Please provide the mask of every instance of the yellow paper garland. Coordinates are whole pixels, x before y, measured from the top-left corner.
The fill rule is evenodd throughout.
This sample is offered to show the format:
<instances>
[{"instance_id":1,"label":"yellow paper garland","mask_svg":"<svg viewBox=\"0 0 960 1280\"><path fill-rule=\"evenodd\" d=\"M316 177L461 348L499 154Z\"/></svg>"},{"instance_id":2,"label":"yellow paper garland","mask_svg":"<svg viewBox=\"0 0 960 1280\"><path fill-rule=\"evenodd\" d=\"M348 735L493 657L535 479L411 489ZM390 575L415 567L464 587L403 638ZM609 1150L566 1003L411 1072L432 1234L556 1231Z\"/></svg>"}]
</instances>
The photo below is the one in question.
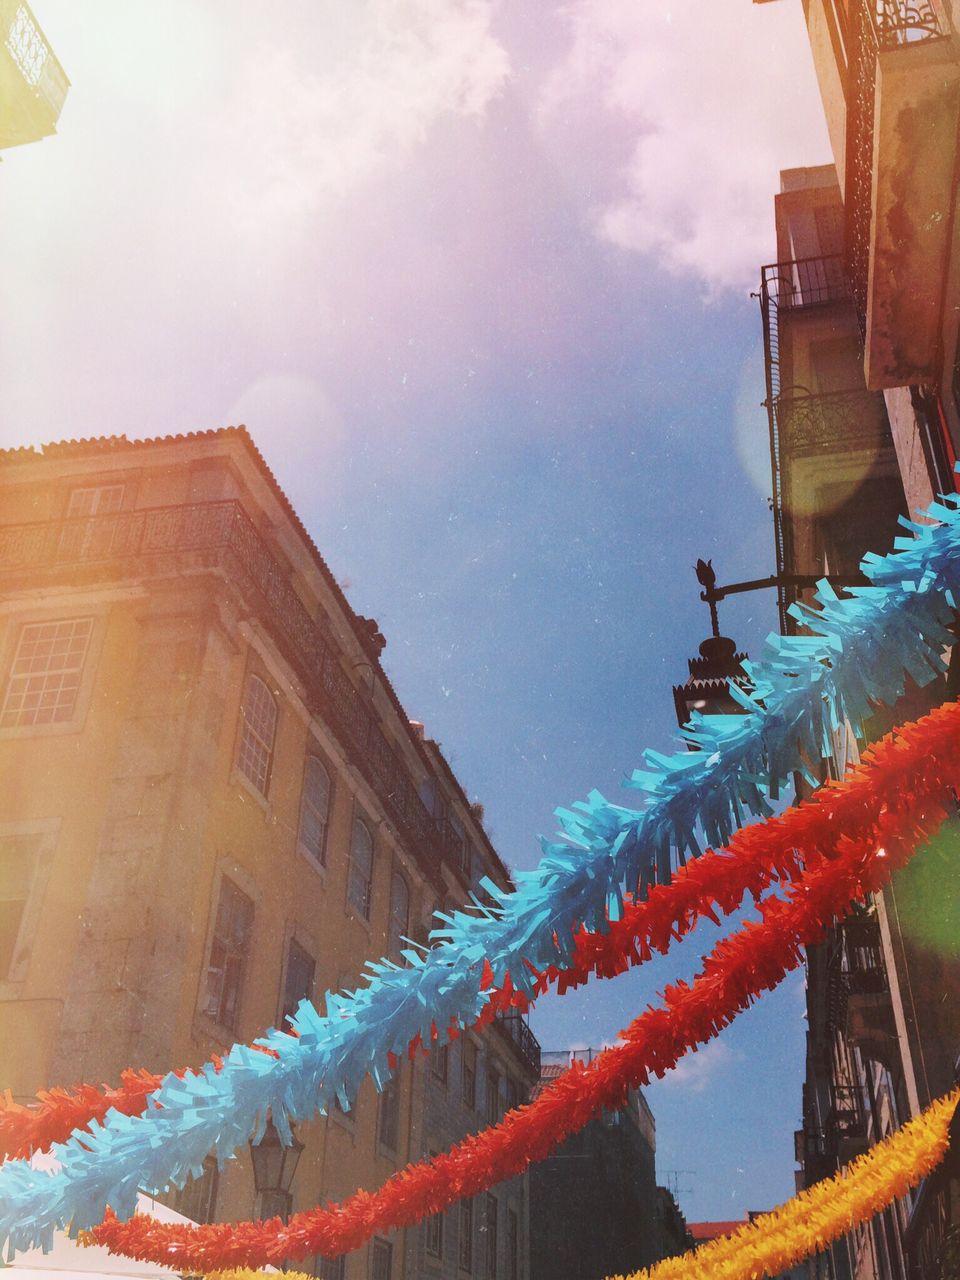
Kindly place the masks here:
<instances>
[{"instance_id":1,"label":"yellow paper garland","mask_svg":"<svg viewBox=\"0 0 960 1280\"><path fill-rule=\"evenodd\" d=\"M757 1280L778 1273L822 1249L855 1226L870 1219L927 1176L941 1163L949 1144L949 1127L960 1098L960 1088L933 1103L927 1110L830 1179L819 1182L774 1211L756 1218L731 1234L709 1242L694 1251L662 1261L653 1267L607 1280ZM269 1280L270 1273L260 1270L238 1268L209 1273L205 1280ZM283 1280L315 1280L306 1273L287 1271Z\"/></svg>"},{"instance_id":2,"label":"yellow paper garland","mask_svg":"<svg viewBox=\"0 0 960 1280\"><path fill-rule=\"evenodd\" d=\"M933 1171L942 1160L949 1145L949 1126L960 1097L959 1089L934 1102L928 1109L831 1178L815 1184L779 1208L761 1216L727 1236L721 1237L681 1256L662 1261L651 1268L607 1280L753 1280L777 1274L813 1254L878 1213Z\"/></svg>"}]
</instances>

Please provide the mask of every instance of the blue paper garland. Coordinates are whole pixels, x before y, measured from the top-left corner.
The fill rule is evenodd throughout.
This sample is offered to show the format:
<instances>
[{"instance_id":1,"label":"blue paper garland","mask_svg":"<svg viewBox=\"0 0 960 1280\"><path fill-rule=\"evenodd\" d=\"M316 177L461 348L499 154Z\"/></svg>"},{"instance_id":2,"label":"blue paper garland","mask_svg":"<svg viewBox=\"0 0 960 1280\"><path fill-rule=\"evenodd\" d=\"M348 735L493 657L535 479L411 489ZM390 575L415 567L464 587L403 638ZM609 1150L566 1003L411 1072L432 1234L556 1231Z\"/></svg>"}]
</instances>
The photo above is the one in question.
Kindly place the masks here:
<instances>
[{"instance_id":1,"label":"blue paper garland","mask_svg":"<svg viewBox=\"0 0 960 1280\"><path fill-rule=\"evenodd\" d=\"M509 973L516 988L530 992L534 980L524 961L539 969L570 963L577 927L600 930L621 912L623 889L643 888L670 872L671 858L699 854L702 844L722 847L748 814L767 815L780 787L796 770L808 776L816 759L831 754L831 736L846 719L857 728L879 703L892 704L903 693L905 671L920 686L945 670L940 652L954 641L949 628L960 586L960 499L951 494L929 508L936 525L904 523L911 532L888 557L867 556L862 567L872 585L854 589L842 600L824 583L818 591L819 609L793 608L810 635L768 638L763 661L748 665L754 692L730 689L749 715L695 716L683 735L700 749L668 756L648 751L627 785L645 793L642 811L615 806L598 794L558 812L564 843L543 842L543 857L535 871L517 873L512 894L483 881L497 907L447 916L432 936L439 944L425 954L407 950L404 970L384 960L367 966L366 987L352 994L327 994L325 1017L303 1001L294 1020L298 1038L273 1029L257 1042L278 1056L235 1045L217 1072L210 1063L197 1075L167 1076L140 1118L109 1111L103 1123L52 1148L62 1170L51 1175L17 1159L0 1166L0 1241L12 1252L51 1244L55 1228L81 1229L99 1222L108 1203L121 1218L134 1213L138 1188L158 1193L199 1173L209 1152L223 1161L262 1129L268 1109L284 1141L289 1141L289 1124L328 1108L335 1097L348 1107L367 1072L380 1089L389 1077L388 1053L402 1056L417 1034L429 1044L433 1026L470 1025L479 1018L488 997L478 989L482 962L489 960L498 984Z\"/></svg>"}]
</instances>

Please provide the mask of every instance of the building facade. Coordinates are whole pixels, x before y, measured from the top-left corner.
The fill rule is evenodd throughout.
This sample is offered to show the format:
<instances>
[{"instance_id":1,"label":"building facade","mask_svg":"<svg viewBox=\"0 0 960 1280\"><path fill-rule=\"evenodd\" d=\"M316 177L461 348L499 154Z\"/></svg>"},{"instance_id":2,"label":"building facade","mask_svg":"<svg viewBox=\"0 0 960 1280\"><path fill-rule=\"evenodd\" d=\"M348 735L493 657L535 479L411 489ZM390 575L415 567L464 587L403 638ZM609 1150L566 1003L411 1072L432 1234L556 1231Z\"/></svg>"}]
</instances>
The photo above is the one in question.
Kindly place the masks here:
<instances>
[{"instance_id":1,"label":"building facade","mask_svg":"<svg viewBox=\"0 0 960 1280\"><path fill-rule=\"evenodd\" d=\"M533 1226L530 1249L531 1280L595 1280L612 1274L627 1274L687 1248L686 1232L670 1193L657 1187L655 1166L656 1132L655 1119L640 1089L630 1091L629 1103L619 1111L603 1112L530 1170L530 1210ZM544 1089L575 1060L590 1061L592 1050L544 1053L540 1089Z\"/></svg>"},{"instance_id":2,"label":"building facade","mask_svg":"<svg viewBox=\"0 0 960 1280\"><path fill-rule=\"evenodd\" d=\"M117 1079L124 1068L194 1066L288 1018L301 999L356 985L366 960L386 955L401 963L406 938L425 943L435 909L464 903L483 874L506 887L509 876L439 748L405 714L379 661L384 642L374 622L356 615L245 430L232 428L141 443L117 437L0 454L0 885L0 1083L20 1099L53 1085ZM437 1059L403 1061L395 1083L379 1095L367 1079L354 1106L297 1126L303 1149L291 1186L255 1187L250 1152L170 1195L174 1206L199 1221L281 1215L379 1183L430 1146L447 1147L460 1131L436 1120ZM315 1267L324 1277L385 1280L422 1275L422 1232L411 1229ZM536 1044L524 1023L526 1058L518 1057L502 1027L484 1032L478 1047L508 1064L519 1089L533 1083ZM524 1221L526 1182L513 1193Z\"/></svg>"},{"instance_id":3,"label":"building facade","mask_svg":"<svg viewBox=\"0 0 960 1280\"><path fill-rule=\"evenodd\" d=\"M924 508L937 493L954 490L960 402L960 289L956 191L960 57L956 3L907 4L901 0L804 0L803 6L835 163L818 169L785 171L776 204L778 262L764 268L761 281L781 624L796 628L785 609L800 595L790 576L827 573L841 583L853 579L862 553L890 549L899 516ZM960 955L957 948L960 831L952 823L887 889L807 952L807 1049L802 1128L795 1137L801 1187L833 1173L951 1087L960 1045ZM949 1164L939 1176L809 1263L810 1277L929 1280L954 1274L960 1186ZM958 691L954 662L949 676L920 691L910 688L894 719L908 719ZM825 770L836 775L857 755L857 744L843 728ZM870 733L883 733L892 718L878 713Z\"/></svg>"}]
</instances>

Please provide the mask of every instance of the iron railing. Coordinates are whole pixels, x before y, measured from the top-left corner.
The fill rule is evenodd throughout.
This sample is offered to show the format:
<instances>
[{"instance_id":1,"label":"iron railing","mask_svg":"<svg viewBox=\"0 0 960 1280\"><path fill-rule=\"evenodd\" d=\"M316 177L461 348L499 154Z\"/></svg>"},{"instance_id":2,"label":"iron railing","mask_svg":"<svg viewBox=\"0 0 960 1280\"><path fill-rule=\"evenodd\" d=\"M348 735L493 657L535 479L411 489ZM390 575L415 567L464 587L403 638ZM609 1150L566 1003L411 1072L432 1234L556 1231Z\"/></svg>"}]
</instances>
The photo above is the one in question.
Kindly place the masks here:
<instances>
[{"instance_id":1,"label":"iron railing","mask_svg":"<svg viewBox=\"0 0 960 1280\"><path fill-rule=\"evenodd\" d=\"M20 0L0 0L0 31L4 44L30 91L43 98L55 118L60 114L69 86L69 81L63 68L56 57L28 6Z\"/></svg>"},{"instance_id":2,"label":"iron railing","mask_svg":"<svg viewBox=\"0 0 960 1280\"><path fill-rule=\"evenodd\" d=\"M263 600L265 617L282 650L303 679L311 708L333 728L349 755L377 793L390 817L415 849L434 864L441 855L455 861L456 851L450 833L439 829L420 798L418 788L380 728L374 712L343 670L325 625L310 612L288 579L289 575L262 537L239 501L227 500L134 510L83 518L0 527L0 573L54 574L69 565L123 571L123 563L135 559L138 574L152 559L163 572L165 557L177 553L227 554L231 577Z\"/></svg>"},{"instance_id":3,"label":"iron railing","mask_svg":"<svg viewBox=\"0 0 960 1280\"><path fill-rule=\"evenodd\" d=\"M783 505L781 420L778 410L781 394L780 359L781 323L794 316L806 314L810 309L851 303L851 291L842 256L838 254L807 258L764 265L761 270L760 301L764 340L766 399L768 418L772 484L771 508L773 517L777 576L780 580L787 576L790 550ZM786 586L778 584L777 599L781 631L786 634L788 622L789 593Z\"/></svg>"},{"instance_id":4,"label":"iron railing","mask_svg":"<svg viewBox=\"0 0 960 1280\"><path fill-rule=\"evenodd\" d=\"M493 1024L510 1039L517 1052L535 1079L539 1079L541 1067L541 1046L528 1024L519 1014L499 1013Z\"/></svg>"},{"instance_id":5,"label":"iron railing","mask_svg":"<svg viewBox=\"0 0 960 1280\"><path fill-rule=\"evenodd\" d=\"M859 0L853 6L846 86L846 168L844 202L846 221L846 257L861 334L865 336L872 208L877 66L880 51L942 38L945 34L935 9L929 0Z\"/></svg>"},{"instance_id":6,"label":"iron railing","mask_svg":"<svg viewBox=\"0 0 960 1280\"><path fill-rule=\"evenodd\" d=\"M833 449L853 448L859 445L885 442L888 436L886 409L882 394L861 389L820 394L781 395L772 406L777 425L780 450L783 455L799 455Z\"/></svg>"}]
</instances>

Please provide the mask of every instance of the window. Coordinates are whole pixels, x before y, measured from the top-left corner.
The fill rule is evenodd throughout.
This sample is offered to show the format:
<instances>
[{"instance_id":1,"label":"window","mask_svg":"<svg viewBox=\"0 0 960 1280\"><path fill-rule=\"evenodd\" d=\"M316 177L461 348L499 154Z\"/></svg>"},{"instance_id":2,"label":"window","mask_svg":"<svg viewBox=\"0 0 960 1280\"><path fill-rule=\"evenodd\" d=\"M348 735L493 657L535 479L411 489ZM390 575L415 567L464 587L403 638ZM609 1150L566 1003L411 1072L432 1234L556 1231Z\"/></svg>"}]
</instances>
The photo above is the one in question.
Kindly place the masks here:
<instances>
[{"instance_id":1,"label":"window","mask_svg":"<svg viewBox=\"0 0 960 1280\"><path fill-rule=\"evenodd\" d=\"M442 1212L424 1220L425 1248L427 1253L437 1258L443 1258L444 1215ZM430 1150L429 1155L432 1160L439 1152L435 1150Z\"/></svg>"},{"instance_id":2,"label":"window","mask_svg":"<svg viewBox=\"0 0 960 1280\"><path fill-rule=\"evenodd\" d=\"M284 981L283 998L281 1013L281 1027L285 1028L296 1012L302 999L312 999L316 964L315 959L294 938L289 941Z\"/></svg>"},{"instance_id":3,"label":"window","mask_svg":"<svg viewBox=\"0 0 960 1280\"><path fill-rule=\"evenodd\" d=\"M469 1272L473 1270L473 1202L469 1200L460 1200L459 1228L458 1261L460 1269Z\"/></svg>"},{"instance_id":4,"label":"window","mask_svg":"<svg viewBox=\"0 0 960 1280\"><path fill-rule=\"evenodd\" d=\"M430 1066L432 1075L437 1079L445 1084L448 1078L449 1054L449 1043L440 1044L434 1044L431 1049L430 1056Z\"/></svg>"},{"instance_id":5,"label":"window","mask_svg":"<svg viewBox=\"0 0 960 1280\"><path fill-rule=\"evenodd\" d=\"M248 677L241 712L241 731L237 759L237 768L263 796L267 795L275 739L277 716L277 704L263 681L252 673Z\"/></svg>"},{"instance_id":6,"label":"window","mask_svg":"<svg viewBox=\"0 0 960 1280\"><path fill-rule=\"evenodd\" d=\"M207 971L203 1012L225 1027L232 1030L236 1029L247 955L250 949L254 908L253 901L225 876L221 881L214 932Z\"/></svg>"},{"instance_id":7,"label":"window","mask_svg":"<svg viewBox=\"0 0 960 1280\"><path fill-rule=\"evenodd\" d=\"M388 942L388 956L398 963L402 961L402 949L409 930L409 890L406 881L400 872L394 871L391 883L391 891Z\"/></svg>"},{"instance_id":8,"label":"window","mask_svg":"<svg viewBox=\"0 0 960 1280\"><path fill-rule=\"evenodd\" d=\"M17 955L18 945L27 905L36 872L40 839L36 834L6 835L0 839L0 982L11 977Z\"/></svg>"},{"instance_id":9,"label":"window","mask_svg":"<svg viewBox=\"0 0 960 1280\"><path fill-rule=\"evenodd\" d=\"M466 854L467 844L463 825L455 812L451 808L449 816L449 835L451 846L451 856L458 869L463 870Z\"/></svg>"},{"instance_id":10,"label":"window","mask_svg":"<svg viewBox=\"0 0 960 1280\"><path fill-rule=\"evenodd\" d=\"M495 1195L487 1193L485 1202L486 1260L486 1272L487 1280L496 1280L498 1256L498 1202Z\"/></svg>"},{"instance_id":11,"label":"window","mask_svg":"<svg viewBox=\"0 0 960 1280\"><path fill-rule=\"evenodd\" d=\"M507 1082L507 1109L512 1110L524 1105L526 1100L526 1090L523 1082L513 1077L508 1077Z\"/></svg>"},{"instance_id":12,"label":"window","mask_svg":"<svg viewBox=\"0 0 960 1280\"><path fill-rule=\"evenodd\" d=\"M467 1107L474 1109L476 1101L477 1047L471 1040L465 1038L461 1041L462 1067L462 1100Z\"/></svg>"},{"instance_id":13,"label":"window","mask_svg":"<svg viewBox=\"0 0 960 1280\"><path fill-rule=\"evenodd\" d=\"M124 491L123 484L75 488L71 491L66 515L68 519L115 513L121 509Z\"/></svg>"},{"instance_id":14,"label":"window","mask_svg":"<svg viewBox=\"0 0 960 1280\"><path fill-rule=\"evenodd\" d=\"M373 865L373 838L365 821L355 817L353 825L348 876L348 899L366 920L370 918Z\"/></svg>"},{"instance_id":15,"label":"window","mask_svg":"<svg viewBox=\"0 0 960 1280\"><path fill-rule=\"evenodd\" d=\"M182 1189L175 1190L171 1196L171 1208L198 1224L212 1223L215 1219L216 1205L219 1180L219 1170L215 1157L208 1157L204 1160L202 1175L198 1178L190 1178Z\"/></svg>"},{"instance_id":16,"label":"window","mask_svg":"<svg viewBox=\"0 0 960 1280\"><path fill-rule=\"evenodd\" d=\"M390 1151L398 1150L399 1134L400 1090L398 1077L394 1077L386 1085L380 1095L378 1121L378 1142Z\"/></svg>"},{"instance_id":17,"label":"window","mask_svg":"<svg viewBox=\"0 0 960 1280\"><path fill-rule=\"evenodd\" d=\"M371 1280L391 1280L392 1258L392 1244L379 1238L375 1238L372 1243L371 1250Z\"/></svg>"},{"instance_id":18,"label":"window","mask_svg":"<svg viewBox=\"0 0 960 1280\"><path fill-rule=\"evenodd\" d=\"M317 1255L314 1263L313 1274L320 1280L345 1280L345 1259L343 1255L336 1257L322 1257Z\"/></svg>"},{"instance_id":19,"label":"window","mask_svg":"<svg viewBox=\"0 0 960 1280\"><path fill-rule=\"evenodd\" d=\"M25 624L21 629L0 716L0 728L63 723L71 720L75 713L83 668L93 627L92 617L53 622Z\"/></svg>"},{"instance_id":20,"label":"window","mask_svg":"<svg viewBox=\"0 0 960 1280\"><path fill-rule=\"evenodd\" d=\"M487 1072L486 1079L486 1117L488 1124L493 1125L497 1124L501 1117L501 1103L500 1092L501 1076L499 1071L493 1067L489 1067Z\"/></svg>"},{"instance_id":21,"label":"window","mask_svg":"<svg viewBox=\"0 0 960 1280\"><path fill-rule=\"evenodd\" d=\"M325 767L316 756L308 755L305 763L301 801L299 832L298 836L300 847L320 866L326 865L325 850L331 790L330 777Z\"/></svg>"},{"instance_id":22,"label":"window","mask_svg":"<svg viewBox=\"0 0 960 1280\"><path fill-rule=\"evenodd\" d=\"M519 1280L520 1260L519 1218L516 1209L509 1208L507 1218L508 1275L508 1280Z\"/></svg>"}]
</instances>

